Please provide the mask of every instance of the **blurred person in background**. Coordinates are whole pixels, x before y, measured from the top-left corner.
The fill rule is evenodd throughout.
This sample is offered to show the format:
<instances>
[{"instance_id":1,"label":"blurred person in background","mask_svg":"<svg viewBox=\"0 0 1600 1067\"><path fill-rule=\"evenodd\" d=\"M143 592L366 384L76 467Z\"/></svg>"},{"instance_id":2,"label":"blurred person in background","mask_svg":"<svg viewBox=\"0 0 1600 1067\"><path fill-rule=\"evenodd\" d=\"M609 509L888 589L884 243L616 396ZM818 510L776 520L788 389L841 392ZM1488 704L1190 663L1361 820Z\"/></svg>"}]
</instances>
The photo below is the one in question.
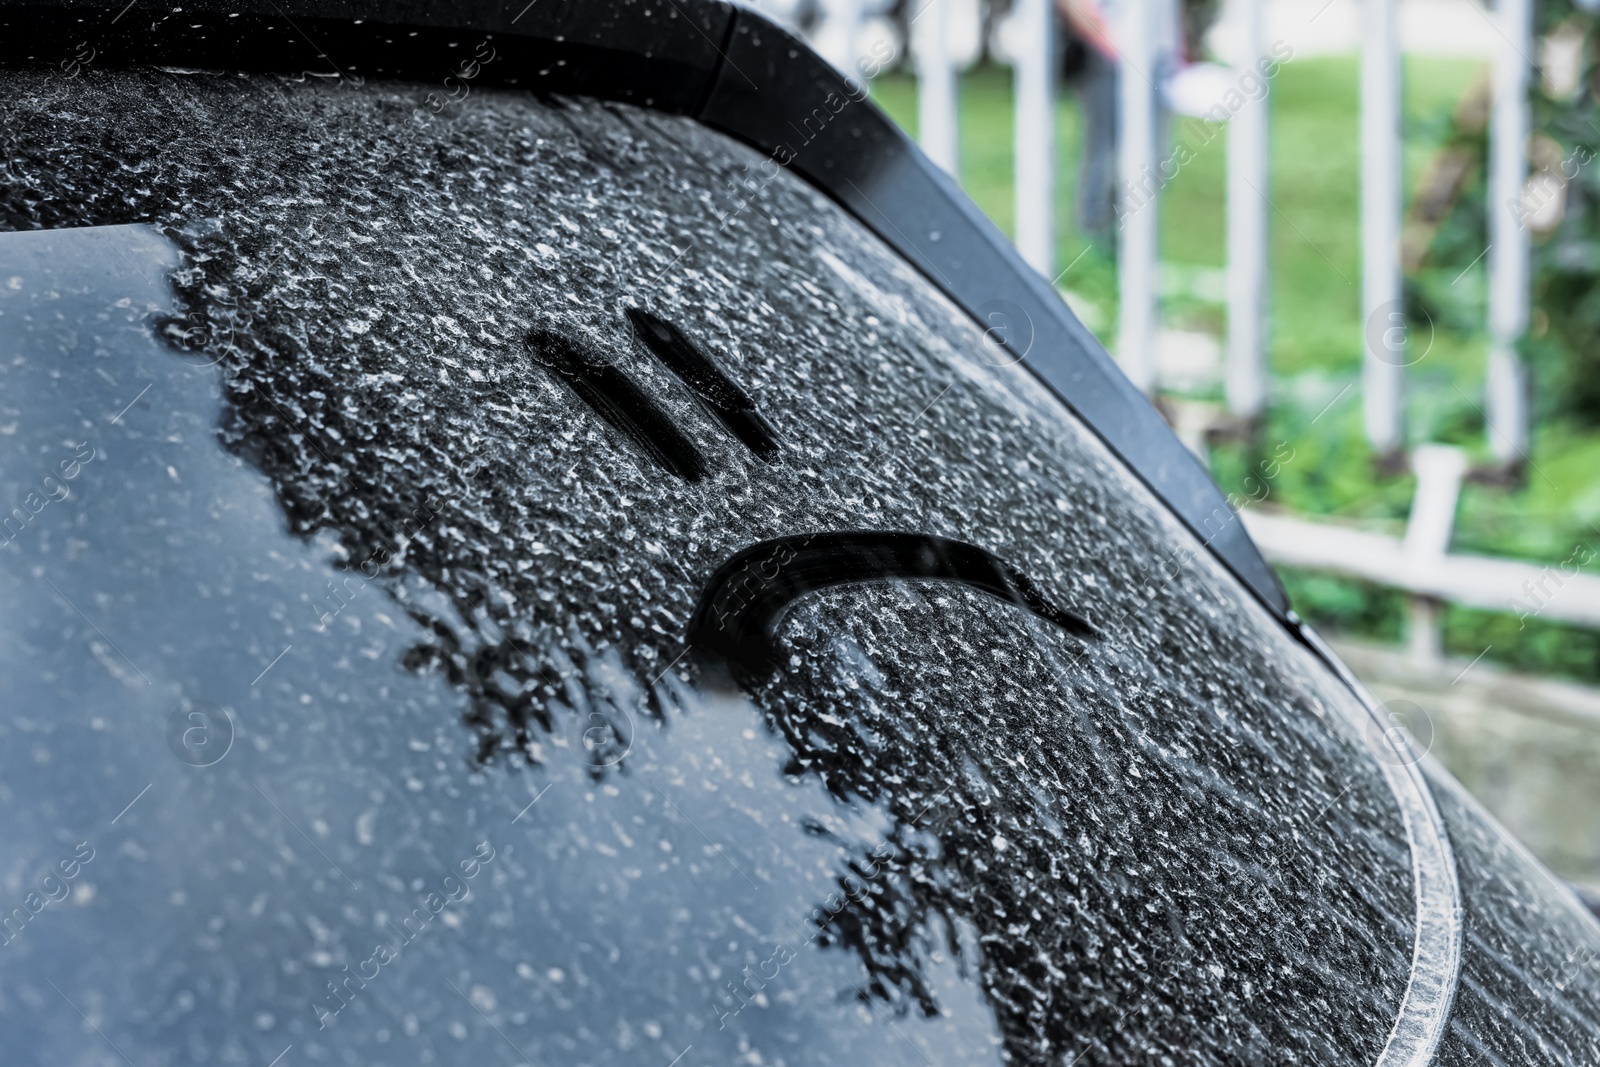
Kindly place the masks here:
<instances>
[{"instance_id":1,"label":"blurred person in background","mask_svg":"<svg viewBox=\"0 0 1600 1067\"><path fill-rule=\"evenodd\" d=\"M1080 101L1083 128L1075 206L1076 221L1081 234L1103 245L1110 240L1116 215L1117 185L1117 52L1112 40L1113 24L1106 5L1094 0L1056 0L1060 25L1060 51L1064 83L1076 87Z\"/></svg>"},{"instance_id":2,"label":"blurred person in background","mask_svg":"<svg viewBox=\"0 0 1600 1067\"><path fill-rule=\"evenodd\" d=\"M1117 77L1121 59L1115 41L1120 6L1116 0L1055 0L1057 6L1063 81L1077 89L1082 117L1082 141L1075 207L1077 226L1084 236L1104 246L1110 244L1117 215ZM1167 59L1160 72L1163 100L1190 94L1172 92L1172 84L1189 68L1202 62L1204 37L1217 17L1218 0L1177 0L1161 22L1176 32L1166 46Z\"/></svg>"}]
</instances>

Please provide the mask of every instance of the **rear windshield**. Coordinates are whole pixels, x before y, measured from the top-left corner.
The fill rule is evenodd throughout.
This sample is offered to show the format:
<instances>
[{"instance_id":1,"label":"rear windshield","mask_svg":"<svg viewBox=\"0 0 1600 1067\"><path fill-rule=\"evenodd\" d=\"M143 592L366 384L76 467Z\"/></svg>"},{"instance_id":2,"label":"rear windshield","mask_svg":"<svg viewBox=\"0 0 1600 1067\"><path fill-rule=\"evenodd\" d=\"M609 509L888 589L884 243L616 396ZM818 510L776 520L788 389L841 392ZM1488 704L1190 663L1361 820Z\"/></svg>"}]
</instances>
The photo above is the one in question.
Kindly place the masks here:
<instances>
[{"instance_id":1,"label":"rear windshield","mask_svg":"<svg viewBox=\"0 0 1600 1067\"><path fill-rule=\"evenodd\" d=\"M687 120L588 101L479 90L442 106L433 87L197 73L89 71L73 81L6 73L0 253L0 791L8 814L0 867L0 1025L18 1062L178 1064L847 1064L1372 1062L1388 1034L1409 974L1415 909L1406 840L1392 797L1350 720L1352 701L1026 371L1027 323L984 333L837 207L766 159Z\"/></svg>"}]
</instances>

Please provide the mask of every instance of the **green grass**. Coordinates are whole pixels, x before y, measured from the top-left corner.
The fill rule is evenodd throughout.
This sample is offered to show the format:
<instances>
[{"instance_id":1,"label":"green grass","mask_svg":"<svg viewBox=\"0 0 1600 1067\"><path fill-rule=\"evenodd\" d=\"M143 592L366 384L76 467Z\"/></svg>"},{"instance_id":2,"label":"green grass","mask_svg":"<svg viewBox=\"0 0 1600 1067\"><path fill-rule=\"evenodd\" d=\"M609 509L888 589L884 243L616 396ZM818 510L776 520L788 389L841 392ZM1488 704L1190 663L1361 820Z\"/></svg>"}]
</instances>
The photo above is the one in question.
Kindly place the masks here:
<instances>
[{"instance_id":1,"label":"green grass","mask_svg":"<svg viewBox=\"0 0 1600 1067\"><path fill-rule=\"evenodd\" d=\"M1337 56L1284 64L1273 83L1271 145L1273 365L1276 374L1293 374L1303 370L1354 371L1361 359L1359 209L1359 100L1356 59ZM1174 124L1174 133L1194 154L1162 193L1163 261L1183 267L1223 268L1225 261L1225 186L1226 132L1182 118ZM962 186L1004 232L1014 234L1012 87L1009 71L1002 68L980 67L963 76L960 109ZM1407 184L1420 175L1446 128L1445 119L1478 70L1476 62L1411 57L1406 64ZM1069 265L1088 243L1074 225L1073 208L1081 124L1075 98L1064 92L1058 110L1058 265ZM1064 279L1063 286L1094 301L1101 311L1094 325L1105 341L1115 320L1115 266L1112 256L1091 248ZM909 74L884 76L872 86L875 100L909 132L916 134L916 89ZM1180 320L1197 312L1180 294L1166 311Z\"/></svg>"},{"instance_id":2,"label":"green grass","mask_svg":"<svg viewBox=\"0 0 1600 1067\"><path fill-rule=\"evenodd\" d=\"M1514 670L1543 675L1562 675L1591 684L1600 683L1600 632L1532 617L1521 619L1515 614L1479 611L1449 604L1444 611L1442 634L1444 653L1462 659L1473 659L1488 649L1486 657ZM1406 639L1407 596L1394 590L1295 568L1280 568L1280 575L1296 608L1320 628L1363 639L1396 644Z\"/></svg>"},{"instance_id":3,"label":"green grass","mask_svg":"<svg viewBox=\"0 0 1600 1067\"><path fill-rule=\"evenodd\" d=\"M1283 65L1272 84L1270 146L1270 358L1274 398L1258 448L1270 454L1276 442L1290 442L1296 453L1271 484L1271 501L1299 513L1356 519L1400 531L1415 487L1411 477L1377 475L1362 432L1359 378L1363 341L1360 308L1359 61L1350 56L1299 60ZM1469 484L1464 490L1454 548L1463 551L1559 563L1581 542L1600 548L1600 435L1558 421L1536 423L1528 481L1516 491ZM1191 283L1225 266L1226 131L1180 118L1172 130L1194 155L1162 191L1163 318L1167 324L1222 335L1225 310ZM1425 285L1445 289L1466 315L1433 325L1429 354L1408 372L1408 433L1412 442L1439 441L1457 444L1486 460L1481 402L1487 338L1480 327L1487 268L1481 260L1459 277L1426 277ZM960 89L961 185L1008 235L1014 228L1012 87L1009 70L984 66L964 75ZM1058 114L1057 269L1074 264L1060 284L1104 342L1114 342L1117 288L1114 249L1092 248L1075 226L1073 207L1081 125L1075 97L1063 92ZM1479 61L1407 57L1404 68L1404 183L1409 196L1449 132L1452 111L1483 69ZM1516 618L1451 610L1446 619L1446 645L1464 648L1486 634L1508 663L1600 679L1600 665L1577 669L1594 642L1542 624L1518 630ZM1320 623L1376 636L1395 637L1405 603L1400 595L1310 574L1287 577L1298 607ZM917 89L908 75L887 75L873 84L874 99L915 136ZM1227 445L1212 451L1213 474L1225 489L1239 490L1260 461L1246 446Z\"/></svg>"}]
</instances>

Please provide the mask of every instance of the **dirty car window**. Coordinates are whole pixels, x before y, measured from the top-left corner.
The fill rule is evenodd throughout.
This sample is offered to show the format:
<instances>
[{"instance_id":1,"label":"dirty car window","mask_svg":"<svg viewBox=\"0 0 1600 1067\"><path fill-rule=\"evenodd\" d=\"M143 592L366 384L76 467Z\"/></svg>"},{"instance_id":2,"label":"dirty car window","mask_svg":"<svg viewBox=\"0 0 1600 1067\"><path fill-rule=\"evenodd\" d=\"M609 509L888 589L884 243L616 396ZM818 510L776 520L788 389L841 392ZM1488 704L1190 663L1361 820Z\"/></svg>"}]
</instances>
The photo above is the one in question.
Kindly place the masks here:
<instances>
[{"instance_id":1,"label":"dirty car window","mask_svg":"<svg viewBox=\"0 0 1600 1067\"><path fill-rule=\"evenodd\" d=\"M427 125L415 116L423 87L305 84L258 76L93 72L62 101L37 75L6 74L11 182L0 233L0 427L7 527L0 562L0 760L8 810L0 1012L10 1045L43 1062L248 1062L346 1063L761 1063L1370 1062L1391 1027L1412 954L1412 874L1396 806L1349 718L1351 698L1271 621L1117 462L984 333L833 204L741 146L689 122L625 107L482 91ZM700 608L714 636L736 621L747 639L690 643Z\"/></svg>"}]
</instances>

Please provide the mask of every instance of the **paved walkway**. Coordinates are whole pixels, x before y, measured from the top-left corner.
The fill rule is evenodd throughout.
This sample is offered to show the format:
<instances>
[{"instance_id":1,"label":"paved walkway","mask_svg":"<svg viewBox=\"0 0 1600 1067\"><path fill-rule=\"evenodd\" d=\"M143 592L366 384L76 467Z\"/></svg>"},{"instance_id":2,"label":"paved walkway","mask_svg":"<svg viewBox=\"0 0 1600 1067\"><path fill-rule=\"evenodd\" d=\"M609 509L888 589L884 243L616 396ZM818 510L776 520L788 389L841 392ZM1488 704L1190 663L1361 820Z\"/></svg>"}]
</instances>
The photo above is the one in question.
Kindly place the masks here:
<instances>
[{"instance_id":1,"label":"paved walkway","mask_svg":"<svg viewBox=\"0 0 1600 1067\"><path fill-rule=\"evenodd\" d=\"M1335 649L1381 701L1407 700L1422 708L1433 726L1432 753L1508 828L1559 875L1600 892L1600 689L1505 672L1481 663L1445 661L1433 666L1420 665L1399 649L1336 640Z\"/></svg>"}]
</instances>

